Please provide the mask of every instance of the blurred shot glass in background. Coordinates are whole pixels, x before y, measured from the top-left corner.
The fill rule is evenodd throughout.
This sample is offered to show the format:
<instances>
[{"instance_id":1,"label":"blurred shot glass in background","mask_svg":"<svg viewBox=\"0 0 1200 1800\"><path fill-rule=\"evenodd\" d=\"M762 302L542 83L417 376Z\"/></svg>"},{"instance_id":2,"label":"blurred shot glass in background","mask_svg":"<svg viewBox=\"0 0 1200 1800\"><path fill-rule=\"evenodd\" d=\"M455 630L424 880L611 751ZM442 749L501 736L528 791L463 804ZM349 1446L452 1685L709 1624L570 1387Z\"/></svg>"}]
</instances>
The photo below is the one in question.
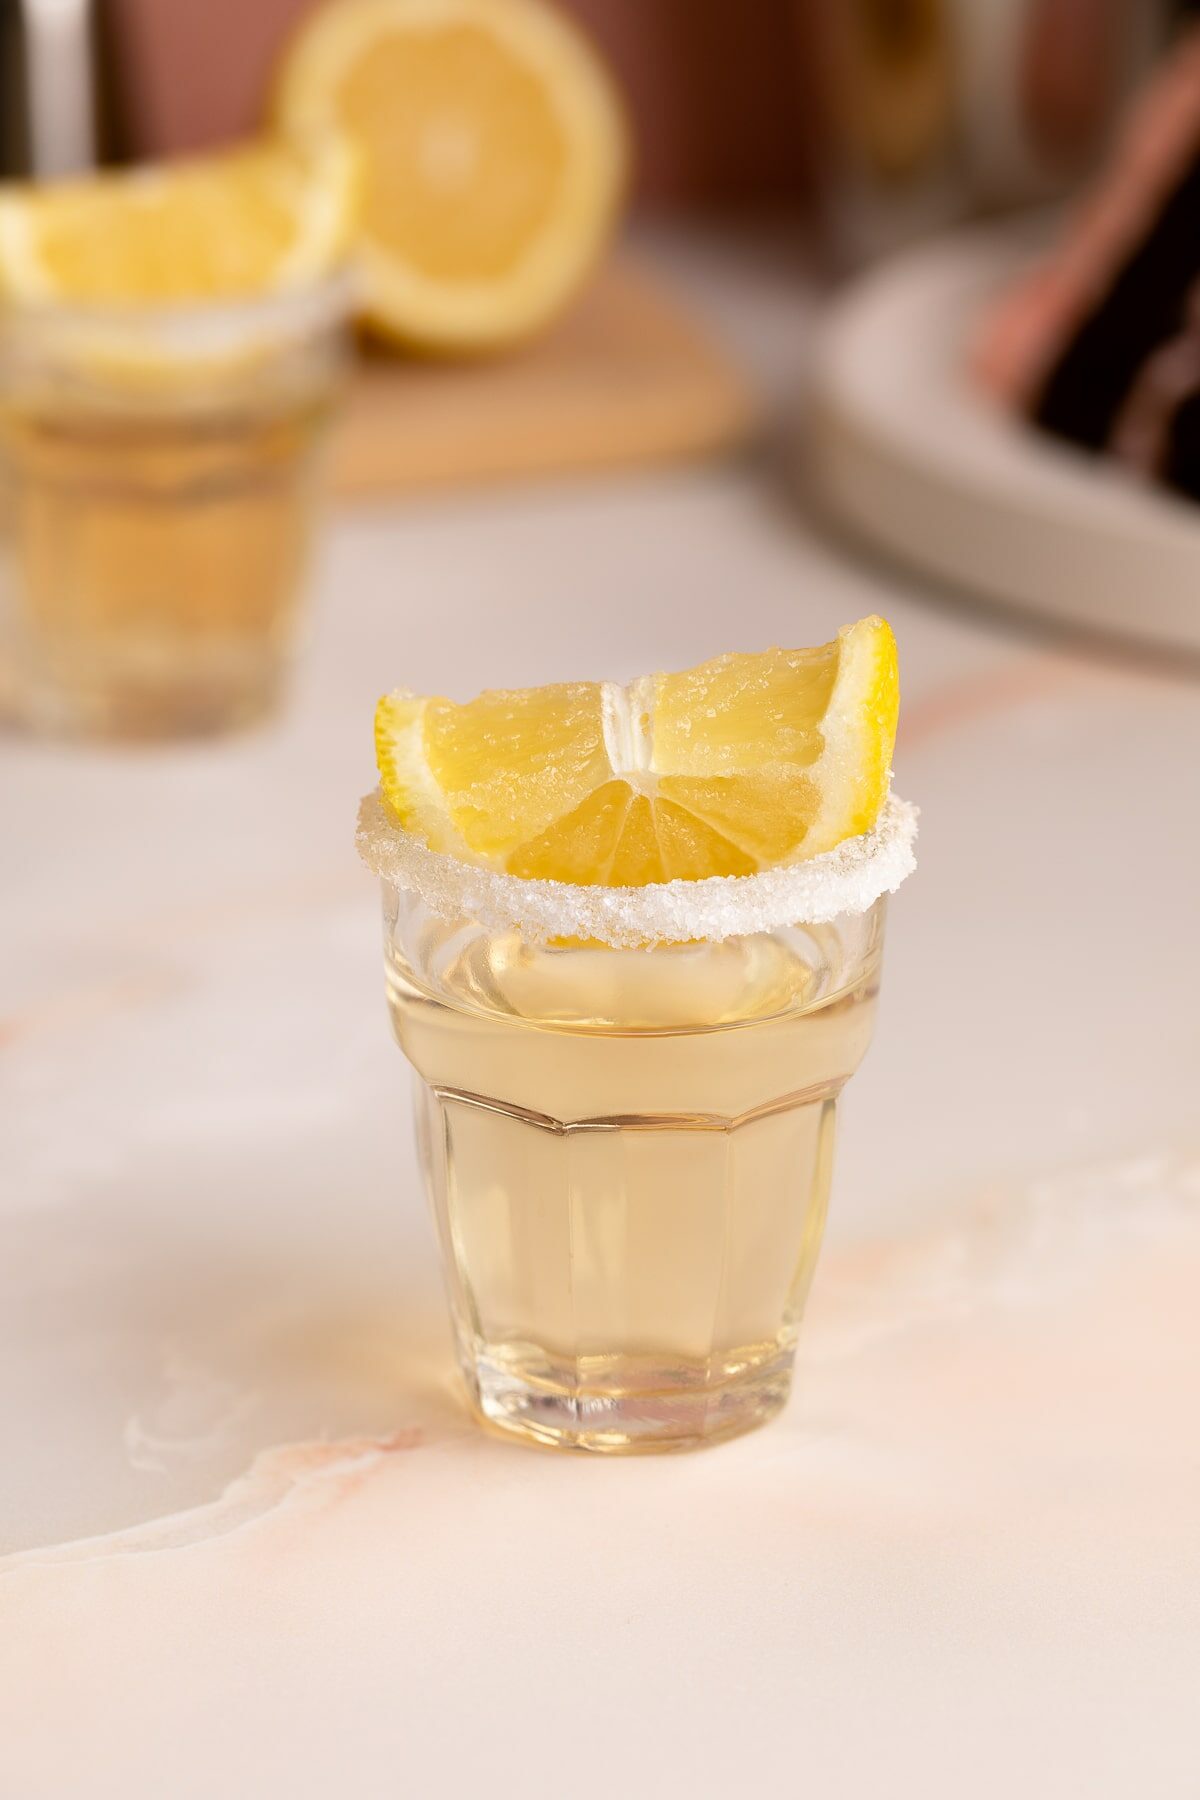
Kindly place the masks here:
<instances>
[{"instance_id":1,"label":"blurred shot glass in background","mask_svg":"<svg viewBox=\"0 0 1200 1800\"><path fill-rule=\"evenodd\" d=\"M0 314L0 578L8 630L14 711L24 722L46 730L131 738L214 732L251 723L274 707L293 651L317 504L322 440L339 391L349 294L347 277L335 274L307 287L235 302L129 308L22 305Z\"/></svg>"}]
</instances>

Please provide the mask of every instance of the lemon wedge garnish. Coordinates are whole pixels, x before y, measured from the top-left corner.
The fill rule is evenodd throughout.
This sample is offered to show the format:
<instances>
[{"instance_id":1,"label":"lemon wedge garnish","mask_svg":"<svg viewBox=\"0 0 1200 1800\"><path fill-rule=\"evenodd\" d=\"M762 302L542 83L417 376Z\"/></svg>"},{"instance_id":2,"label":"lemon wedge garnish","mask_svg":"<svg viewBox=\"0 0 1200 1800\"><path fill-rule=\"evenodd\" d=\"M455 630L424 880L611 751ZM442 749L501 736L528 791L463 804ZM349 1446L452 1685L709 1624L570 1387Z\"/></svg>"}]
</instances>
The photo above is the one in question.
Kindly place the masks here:
<instances>
[{"instance_id":1,"label":"lemon wedge garnish","mask_svg":"<svg viewBox=\"0 0 1200 1800\"><path fill-rule=\"evenodd\" d=\"M896 642L887 623L873 616L844 629L834 642L815 648L726 655L682 673L647 676L624 687L609 683L576 683L485 693L466 704L396 692L380 700L374 724L383 796L397 821L431 848L519 876L615 887L749 873L816 855L871 829L887 796L898 707Z\"/></svg>"},{"instance_id":2,"label":"lemon wedge garnish","mask_svg":"<svg viewBox=\"0 0 1200 1800\"><path fill-rule=\"evenodd\" d=\"M345 141L328 135L303 148L287 142L263 141L211 156L101 174L42 187L9 184L0 188L0 298L11 302L112 307L247 300L318 278L336 267L352 243L358 191L356 155Z\"/></svg>"}]
</instances>

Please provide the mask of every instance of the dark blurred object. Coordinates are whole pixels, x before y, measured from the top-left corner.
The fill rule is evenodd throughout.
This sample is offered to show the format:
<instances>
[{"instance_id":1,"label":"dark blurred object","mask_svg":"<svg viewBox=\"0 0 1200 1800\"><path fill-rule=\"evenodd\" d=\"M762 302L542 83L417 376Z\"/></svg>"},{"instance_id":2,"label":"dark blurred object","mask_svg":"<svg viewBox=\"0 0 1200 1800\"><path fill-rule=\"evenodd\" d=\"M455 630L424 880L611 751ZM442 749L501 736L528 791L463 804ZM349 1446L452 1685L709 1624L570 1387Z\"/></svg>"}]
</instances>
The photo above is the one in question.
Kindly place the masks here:
<instances>
[{"instance_id":1,"label":"dark blurred object","mask_svg":"<svg viewBox=\"0 0 1200 1800\"><path fill-rule=\"evenodd\" d=\"M857 261L961 216L1051 198L1067 190L1103 151L1130 88L1165 39L1169 22L1165 0L849 0L835 8L810 0L802 9L812 21L825 101L825 211L839 250Z\"/></svg>"},{"instance_id":2,"label":"dark blurred object","mask_svg":"<svg viewBox=\"0 0 1200 1800\"><path fill-rule=\"evenodd\" d=\"M1026 414L1044 430L1094 454L1108 454L1149 478L1200 499L1200 262L1200 25L1192 23L1133 108L1110 165L1054 252L1010 289L986 317L974 354L980 379L1005 405Z\"/></svg>"},{"instance_id":3,"label":"dark blurred object","mask_svg":"<svg viewBox=\"0 0 1200 1800\"><path fill-rule=\"evenodd\" d=\"M0 0L0 175L64 176L93 166L97 159L100 109L97 16L91 0Z\"/></svg>"}]
</instances>

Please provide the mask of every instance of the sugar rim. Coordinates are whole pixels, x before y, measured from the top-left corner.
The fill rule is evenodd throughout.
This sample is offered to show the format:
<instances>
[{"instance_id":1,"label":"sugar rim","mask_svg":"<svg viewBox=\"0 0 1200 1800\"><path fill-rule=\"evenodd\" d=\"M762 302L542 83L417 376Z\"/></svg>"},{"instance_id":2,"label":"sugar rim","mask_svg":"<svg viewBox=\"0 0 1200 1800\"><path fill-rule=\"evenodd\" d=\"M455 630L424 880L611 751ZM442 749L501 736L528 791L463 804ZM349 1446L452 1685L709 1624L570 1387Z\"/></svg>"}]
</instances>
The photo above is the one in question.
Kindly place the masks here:
<instances>
[{"instance_id":1,"label":"sugar rim","mask_svg":"<svg viewBox=\"0 0 1200 1800\"><path fill-rule=\"evenodd\" d=\"M262 292L231 296L174 300L80 302L72 299L14 299L0 315L0 327L6 332L16 330L77 333L100 326L138 339L149 330L161 332L177 349L208 348L211 342L259 333L265 324L273 335L296 336L349 319L358 301L361 284L359 272L349 263L306 277L298 277Z\"/></svg>"},{"instance_id":2,"label":"sugar rim","mask_svg":"<svg viewBox=\"0 0 1200 1800\"><path fill-rule=\"evenodd\" d=\"M313 346L339 345L358 302L359 280L353 268L342 267L308 279L299 279L263 294L211 300L82 304L52 300L18 301L0 311L0 375L7 384L38 379L69 383L76 395L118 394L123 404L154 409L220 403L227 384L261 379L263 368L289 367ZM157 380L146 386L146 366ZM161 384L163 370L175 379ZM185 381L196 385L181 396Z\"/></svg>"},{"instance_id":3,"label":"sugar rim","mask_svg":"<svg viewBox=\"0 0 1200 1800\"><path fill-rule=\"evenodd\" d=\"M727 876L623 888L524 879L477 866L429 849L393 821L378 790L362 799L355 841L363 861L382 879L417 896L444 920L470 919L494 934L515 930L534 943L560 936L589 938L618 949L691 939L715 941L865 912L882 894L894 892L914 868L918 809L892 795L871 831L809 860L747 876Z\"/></svg>"}]
</instances>

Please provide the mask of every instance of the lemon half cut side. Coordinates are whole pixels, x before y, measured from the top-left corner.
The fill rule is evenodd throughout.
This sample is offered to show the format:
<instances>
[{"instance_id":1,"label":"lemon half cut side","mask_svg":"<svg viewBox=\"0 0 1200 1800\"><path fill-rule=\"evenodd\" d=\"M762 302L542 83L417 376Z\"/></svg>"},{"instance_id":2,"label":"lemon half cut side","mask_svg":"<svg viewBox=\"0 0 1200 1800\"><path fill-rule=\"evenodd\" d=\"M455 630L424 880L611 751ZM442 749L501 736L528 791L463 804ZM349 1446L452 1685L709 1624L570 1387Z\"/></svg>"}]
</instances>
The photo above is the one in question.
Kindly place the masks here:
<instances>
[{"instance_id":1,"label":"lemon half cut side","mask_svg":"<svg viewBox=\"0 0 1200 1800\"><path fill-rule=\"evenodd\" d=\"M615 219L627 167L627 136L621 104L603 66L578 28L540 0L337 0L306 19L284 56L276 110L283 129L305 134L335 127L357 147L364 172L361 248L365 317L378 331L411 347L446 353L482 352L528 337L560 310L595 264Z\"/></svg>"}]
</instances>

